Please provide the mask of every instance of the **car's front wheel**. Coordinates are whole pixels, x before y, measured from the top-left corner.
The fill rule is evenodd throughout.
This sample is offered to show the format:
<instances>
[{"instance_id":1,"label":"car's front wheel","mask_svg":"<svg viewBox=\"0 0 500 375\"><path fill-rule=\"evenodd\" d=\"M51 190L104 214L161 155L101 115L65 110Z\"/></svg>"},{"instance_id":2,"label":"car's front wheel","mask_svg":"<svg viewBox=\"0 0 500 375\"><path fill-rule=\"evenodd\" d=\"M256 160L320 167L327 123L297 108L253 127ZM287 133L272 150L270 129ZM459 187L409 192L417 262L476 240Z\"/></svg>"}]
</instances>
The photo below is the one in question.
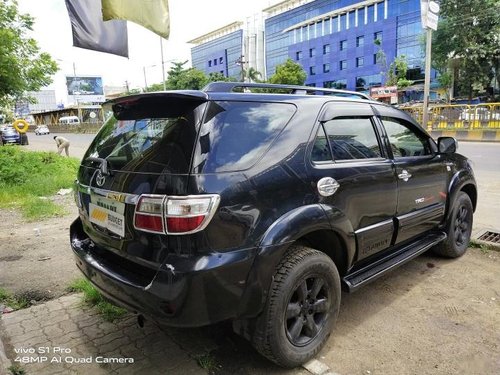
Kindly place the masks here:
<instances>
[{"instance_id":1,"label":"car's front wheel","mask_svg":"<svg viewBox=\"0 0 500 375\"><path fill-rule=\"evenodd\" d=\"M447 239L433 248L434 252L439 255L452 258L456 258L462 256L467 250L470 240L472 230L473 218L473 206L469 196L463 192L459 192L453 206L449 221L446 226L447 230Z\"/></svg>"},{"instance_id":2,"label":"car's front wheel","mask_svg":"<svg viewBox=\"0 0 500 375\"><path fill-rule=\"evenodd\" d=\"M257 320L256 331L253 337L253 344L259 352L272 361L284 367L295 367L306 362L316 355L326 342L335 324L339 311L341 291L339 274L333 261L324 253L304 246L294 246L289 249L277 268L271 285L264 311Z\"/></svg>"}]
</instances>

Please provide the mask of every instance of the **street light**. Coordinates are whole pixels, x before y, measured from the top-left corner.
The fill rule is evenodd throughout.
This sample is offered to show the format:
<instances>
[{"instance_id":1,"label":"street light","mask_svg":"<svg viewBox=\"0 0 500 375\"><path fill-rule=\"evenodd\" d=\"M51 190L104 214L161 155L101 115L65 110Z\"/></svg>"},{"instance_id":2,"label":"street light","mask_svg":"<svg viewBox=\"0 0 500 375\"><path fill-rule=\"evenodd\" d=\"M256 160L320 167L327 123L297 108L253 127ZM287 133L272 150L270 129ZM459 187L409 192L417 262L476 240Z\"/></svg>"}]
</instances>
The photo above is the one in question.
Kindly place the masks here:
<instances>
[{"instance_id":1,"label":"street light","mask_svg":"<svg viewBox=\"0 0 500 375\"><path fill-rule=\"evenodd\" d=\"M143 66L144 82L145 83L144 92L147 92L147 87L148 87L147 83L146 72L146 68L156 67L157 65L155 64L153 65Z\"/></svg>"}]
</instances>

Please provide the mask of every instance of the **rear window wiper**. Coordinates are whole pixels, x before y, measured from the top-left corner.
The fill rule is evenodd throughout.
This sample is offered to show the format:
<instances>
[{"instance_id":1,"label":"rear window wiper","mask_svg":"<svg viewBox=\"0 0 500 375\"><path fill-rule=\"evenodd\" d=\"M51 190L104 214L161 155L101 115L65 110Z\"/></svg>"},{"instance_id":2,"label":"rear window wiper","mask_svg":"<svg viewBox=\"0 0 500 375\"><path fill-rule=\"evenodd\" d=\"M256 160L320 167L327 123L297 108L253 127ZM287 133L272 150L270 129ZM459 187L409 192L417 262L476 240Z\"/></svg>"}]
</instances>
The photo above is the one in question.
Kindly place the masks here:
<instances>
[{"instance_id":1,"label":"rear window wiper","mask_svg":"<svg viewBox=\"0 0 500 375\"><path fill-rule=\"evenodd\" d=\"M104 175L109 176L111 175L109 167L109 163L107 159L95 157L88 157L84 160L92 162L96 162L100 164L100 170L103 176Z\"/></svg>"}]
</instances>

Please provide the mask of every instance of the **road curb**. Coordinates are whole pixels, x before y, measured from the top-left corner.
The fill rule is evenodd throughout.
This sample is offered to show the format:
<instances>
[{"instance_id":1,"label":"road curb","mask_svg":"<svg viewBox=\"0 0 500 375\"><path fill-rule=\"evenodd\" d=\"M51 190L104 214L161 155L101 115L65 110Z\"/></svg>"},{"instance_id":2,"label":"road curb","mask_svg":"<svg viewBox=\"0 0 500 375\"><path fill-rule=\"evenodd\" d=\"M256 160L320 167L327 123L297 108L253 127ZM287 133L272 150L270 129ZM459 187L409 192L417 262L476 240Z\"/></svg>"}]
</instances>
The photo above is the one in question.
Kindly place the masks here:
<instances>
[{"instance_id":1,"label":"road curb","mask_svg":"<svg viewBox=\"0 0 500 375\"><path fill-rule=\"evenodd\" d=\"M488 130L484 129L462 130L448 130L445 129L441 130L430 130L431 136L436 139L443 136L453 137L460 141L468 141L491 142L500 142L500 129L492 129Z\"/></svg>"},{"instance_id":2,"label":"road curb","mask_svg":"<svg viewBox=\"0 0 500 375\"><path fill-rule=\"evenodd\" d=\"M487 232L491 232L500 233L500 230L488 228L484 229L485 228L477 230L475 233L473 233L471 237L474 242L480 245L482 245L486 247L490 250L496 251L500 252L500 244L495 243L488 241L484 241L479 239L481 236Z\"/></svg>"}]
</instances>

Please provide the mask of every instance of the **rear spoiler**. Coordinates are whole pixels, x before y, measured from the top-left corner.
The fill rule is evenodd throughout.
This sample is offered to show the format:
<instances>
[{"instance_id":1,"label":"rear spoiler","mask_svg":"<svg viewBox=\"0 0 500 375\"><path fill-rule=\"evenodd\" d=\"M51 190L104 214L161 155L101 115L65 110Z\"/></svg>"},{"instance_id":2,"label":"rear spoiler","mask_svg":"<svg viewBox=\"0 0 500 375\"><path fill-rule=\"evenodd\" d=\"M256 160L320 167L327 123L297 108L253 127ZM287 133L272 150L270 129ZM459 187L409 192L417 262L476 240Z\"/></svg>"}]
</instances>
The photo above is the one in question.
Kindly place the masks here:
<instances>
[{"instance_id":1,"label":"rear spoiler","mask_svg":"<svg viewBox=\"0 0 500 375\"><path fill-rule=\"evenodd\" d=\"M208 94L202 91L188 90L183 91L170 91L147 93L122 97L108 101L104 105L111 105L115 117L119 120L130 120L151 117L152 113L157 117L173 117L178 116L186 112L189 107L193 108L207 101L208 101Z\"/></svg>"}]
</instances>

